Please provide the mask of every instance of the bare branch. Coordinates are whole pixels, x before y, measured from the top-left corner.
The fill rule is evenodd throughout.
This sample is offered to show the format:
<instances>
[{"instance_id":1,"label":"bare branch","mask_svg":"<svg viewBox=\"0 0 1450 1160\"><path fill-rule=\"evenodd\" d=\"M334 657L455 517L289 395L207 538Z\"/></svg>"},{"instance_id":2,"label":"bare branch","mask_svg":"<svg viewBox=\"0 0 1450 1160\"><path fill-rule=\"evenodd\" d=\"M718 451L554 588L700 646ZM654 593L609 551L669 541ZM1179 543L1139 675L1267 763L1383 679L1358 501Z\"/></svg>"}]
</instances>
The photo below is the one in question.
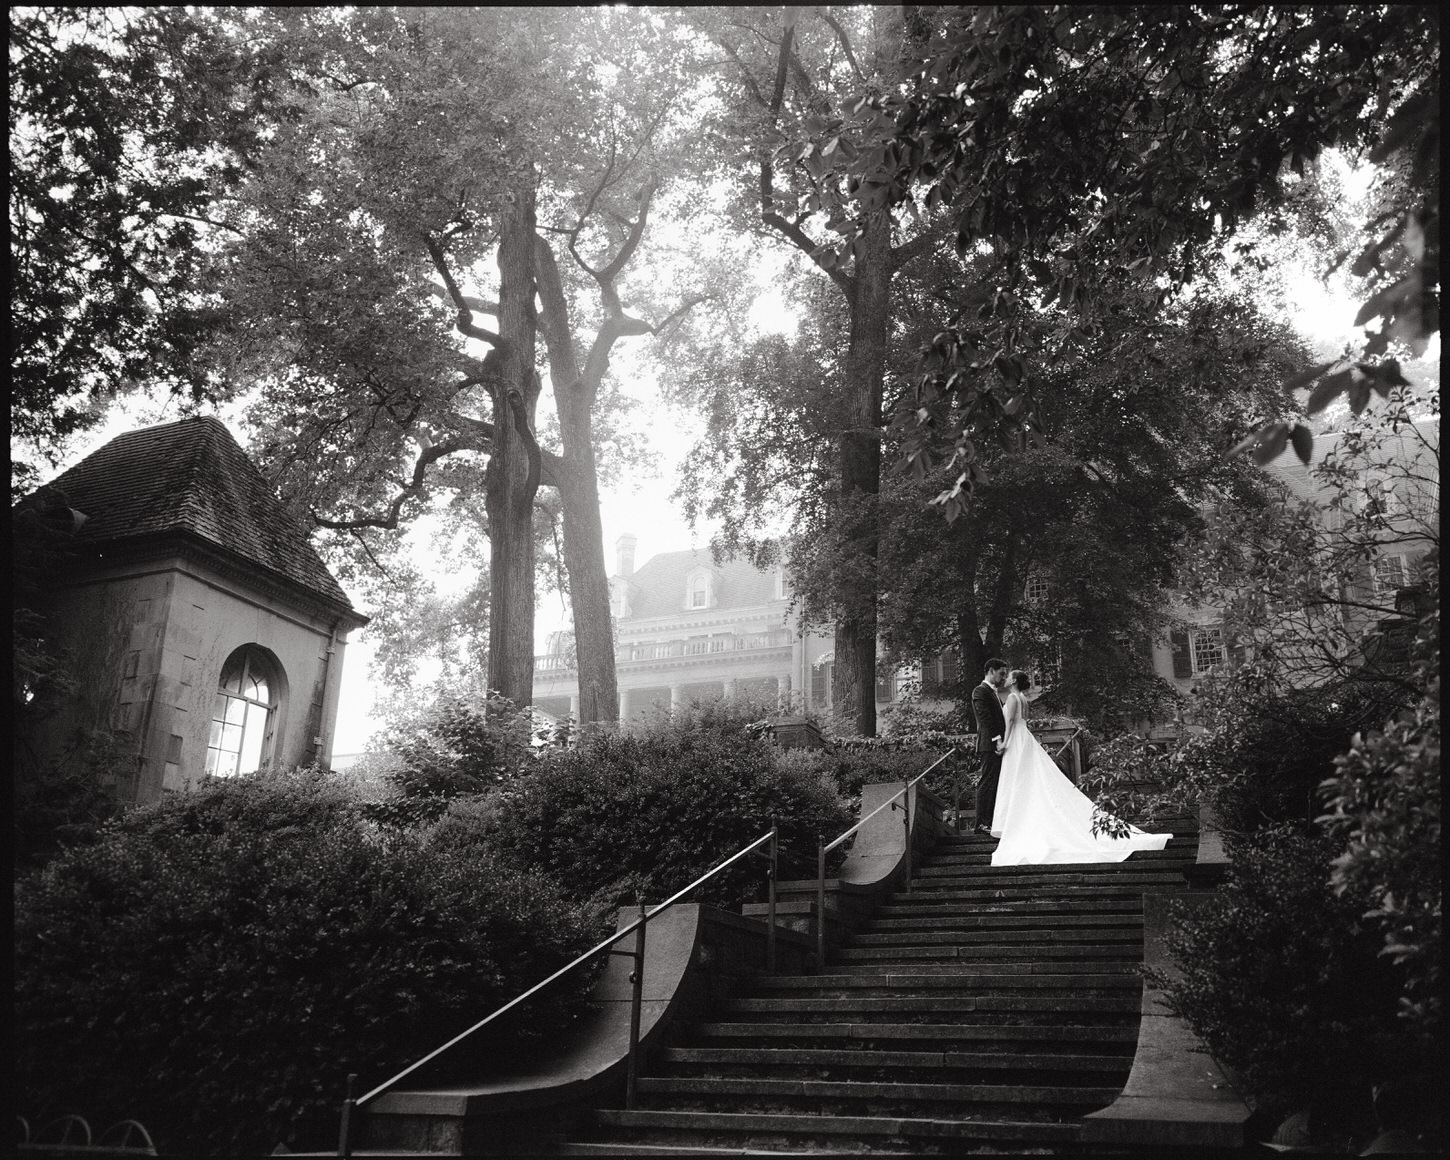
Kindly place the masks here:
<instances>
[{"instance_id":1,"label":"bare branch","mask_svg":"<svg viewBox=\"0 0 1450 1160\"><path fill-rule=\"evenodd\" d=\"M458 286L448 266L446 255L436 238L425 232L422 236L434 264L447 289L448 297L457 308L456 325L459 331L465 335L488 343L496 347L502 343L501 335L473 323L473 310Z\"/></svg>"}]
</instances>

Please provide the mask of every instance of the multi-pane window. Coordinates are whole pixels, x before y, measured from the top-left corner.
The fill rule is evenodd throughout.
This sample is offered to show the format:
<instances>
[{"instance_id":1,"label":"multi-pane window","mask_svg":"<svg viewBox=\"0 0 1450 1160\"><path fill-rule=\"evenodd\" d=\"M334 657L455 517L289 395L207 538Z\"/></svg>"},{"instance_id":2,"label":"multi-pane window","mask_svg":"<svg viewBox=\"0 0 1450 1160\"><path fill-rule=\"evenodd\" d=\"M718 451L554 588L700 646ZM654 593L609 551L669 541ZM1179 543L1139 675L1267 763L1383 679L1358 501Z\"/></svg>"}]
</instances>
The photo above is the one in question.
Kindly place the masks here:
<instances>
[{"instance_id":1,"label":"multi-pane window","mask_svg":"<svg viewBox=\"0 0 1450 1160\"><path fill-rule=\"evenodd\" d=\"M1200 675L1222 664L1226 658L1222 632L1219 627L1206 627L1190 631L1190 641L1193 675Z\"/></svg>"},{"instance_id":2,"label":"multi-pane window","mask_svg":"<svg viewBox=\"0 0 1450 1160\"><path fill-rule=\"evenodd\" d=\"M268 759L278 690L273 668L259 650L244 647L231 655L222 672L214 705L206 758L206 773L223 776L255 771Z\"/></svg>"},{"instance_id":3,"label":"multi-pane window","mask_svg":"<svg viewBox=\"0 0 1450 1160\"><path fill-rule=\"evenodd\" d=\"M1375 560L1373 577L1376 596L1393 598L1400 589L1408 586L1408 579L1405 556L1401 555L1386 555Z\"/></svg>"},{"instance_id":4,"label":"multi-pane window","mask_svg":"<svg viewBox=\"0 0 1450 1160\"><path fill-rule=\"evenodd\" d=\"M1048 585L1045 578L1039 575L1029 576L1025 586L1025 603L1036 605L1045 601L1048 593Z\"/></svg>"},{"instance_id":5,"label":"multi-pane window","mask_svg":"<svg viewBox=\"0 0 1450 1160\"><path fill-rule=\"evenodd\" d=\"M692 579L689 594L689 608L694 609L706 608L708 604L708 578L702 575Z\"/></svg>"},{"instance_id":6,"label":"multi-pane window","mask_svg":"<svg viewBox=\"0 0 1450 1160\"><path fill-rule=\"evenodd\" d=\"M1061 650L1058 649L1048 656L1037 659L1032 666L1038 684L1045 688L1051 687L1060 683L1062 664Z\"/></svg>"}]
</instances>

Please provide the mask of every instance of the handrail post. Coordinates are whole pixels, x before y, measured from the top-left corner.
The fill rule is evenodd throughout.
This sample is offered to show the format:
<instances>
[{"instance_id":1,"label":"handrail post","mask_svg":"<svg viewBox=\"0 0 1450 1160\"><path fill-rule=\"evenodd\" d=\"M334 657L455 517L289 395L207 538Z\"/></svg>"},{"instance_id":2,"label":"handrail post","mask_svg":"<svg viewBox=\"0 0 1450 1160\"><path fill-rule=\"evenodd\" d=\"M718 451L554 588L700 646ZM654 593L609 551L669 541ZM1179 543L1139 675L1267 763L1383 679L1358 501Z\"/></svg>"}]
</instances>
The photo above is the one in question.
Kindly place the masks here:
<instances>
[{"instance_id":1,"label":"handrail post","mask_svg":"<svg viewBox=\"0 0 1450 1160\"><path fill-rule=\"evenodd\" d=\"M905 871L905 890L908 894L911 890L912 870L912 854L911 845L912 837L911 808L911 780L904 777L903 800L904 847Z\"/></svg>"},{"instance_id":2,"label":"handrail post","mask_svg":"<svg viewBox=\"0 0 1450 1160\"><path fill-rule=\"evenodd\" d=\"M823 973L825 964L825 878L826 852L824 836L818 834L818 872L816 910L816 939L817 945L816 974Z\"/></svg>"},{"instance_id":3,"label":"handrail post","mask_svg":"<svg viewBox=\"0 0 1450 1160\"><path fill-rule=\"evenodd\" d=\"M638 1072L638 1045L640 1028L645 957L646 922L647 916L642 896L639 901L640 916L636 936L632 982L631 1013L626 1082L626 1109L633 1109L636 1103Z\"/></svg>"},{"instance_id":4,"label":"handrail post","mask_svg":"<svg viewBox=\"0 0 1450 1160\"><path fill-rule=\"evenodd\" d=\"M347 1077L345 1093L340 1123L337 1157L346 1158L351 1157L351 1142L350 1137L351 1123L356 1105L354 1094L357 1073L350 1073Z\"/></svg>"},{"instance_id":5,"label":"handrail post","mask_svg":"<svg viewBox=\"0 0 1450 1160\"><path fill-rule=\"evenodd\" d=\"M776 969L776 929L777 907L778 851L777 841L778 833L776 824L773 820L769 850L768 889L768 922L766 960L767 973L774 975Z\"/></svg>"}]
</instances>

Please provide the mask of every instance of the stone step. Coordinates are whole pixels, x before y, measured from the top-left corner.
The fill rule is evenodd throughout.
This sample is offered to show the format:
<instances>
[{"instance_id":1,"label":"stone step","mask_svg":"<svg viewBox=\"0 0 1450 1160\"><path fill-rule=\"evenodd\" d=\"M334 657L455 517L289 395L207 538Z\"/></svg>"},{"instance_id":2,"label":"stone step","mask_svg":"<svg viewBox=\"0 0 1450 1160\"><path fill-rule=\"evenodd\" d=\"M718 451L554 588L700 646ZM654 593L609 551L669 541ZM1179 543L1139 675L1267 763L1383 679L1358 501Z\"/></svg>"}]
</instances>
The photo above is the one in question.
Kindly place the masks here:
<instances>
[{"instance_id":1,"label":"stone step","mask_svg":"<svg viewBox=\"0 0 1450 1160\"><path fill-rule=\"evenodd\" d=\"M1137 1027L1112 1027L1053 1024L940 1023L902 1024L860 1022L818 1023L708 1022L697 1025L692 1034L692 1045L708 1047L707 1040L757 1039L775 1041L786 1038L815 1041L883 1042L896 1041L915 1043L929 1042L1058 1043L1136 1044Z\"/></svg>"},{"instance_id":2,"label":"stone step","mask_svg":"<svg viewBox=\"0 0 1450 1160\"><path fill-rule=\"evenodd\" d=\"M1128 1044L1087 1042L1064 1044L1065 1051L1050 1051L1051 1044L1039 1045L1031 1051L950 1050L724 1047L674 1047L660 1050L659 1059L662 1064L713 1068L724 1067L747 1067L751 1075L763 1074L769 1069L806 1067L854 1070L896 1069L1015 1070L1058 1072L1124 1073L1130 1065L1134 1040Z\"/></svg>"},{"instance_id":3,"label":"stone step","mask_svg":"<svg viewBox=\"0 0 1450 1160\"><path fill-rule=\"evenodd\" d=\"M939 1117L957 1119L1011 1119L1039 1122L1055 1122L1078 1117L1109 1104L1120 1093L1116 1087L1095 1085L913 1083L745 1077L731 1078L699 1077L642 1078L638 1083L639 1107L660 1110L764 1114L860 1115L895 1117Z\"/></svg>"},{"instance_id":4,"label":"stone step","mask_svg":"<svg viewBox=\"0 0 1450 1160\"><path fill-rule=\"evenodd\" d=\"M983 961L960 959L957 955L945 951L934 959L843 961L834 965L833 970L837 975L888 978L908 973L914 976L938 975L951 979L974 979L993 964L993 960ZM1056 960L1027 958L1011 961L1011 970L1031 975L1053 974L1062 976L1083 975L1095 977L1121 973L1135 985L1140 983L1138 959L1080 961L1075 958Z\"/></svg>"},{"instance_id":5,"label":"stone step","mask_svg":"<svg viewBox=\"0 0 1450 1160\"><path fill-rule=\"evenodd\" d=\"M1076 1123L995 1122L929 1118L785 1115L735 1113L605 1109L595 1113L596 1123L609 1129L652 1129L651 1138L663 1143L686 1145L710 1140L718 1147L723 1136L733 1137L743 1148L798 1147L801 1137L844 1138L855 1141L996 1141L1029 1144L1069 1144L1077 1139L1081 1130ZM652 1131L674 1133L660 1139Z\"/></svg>"},{"instance_id":6,"label":"stone step","mask_svg":"<svg viewBox=\"0 0 1450 1160\"><path fill-rule=\"evenodd\" d=\"M994 992L1053 991L1090 995L1095 990L1141 992L1141 979L1136 972L1119 970L1063 971L1058 963L1014 964L1010 970L959 968L948 972L934 971L915 965L897 972L849 973L834 972L827 975L803 976L758 976L751 990L761 998L780 993L814 992L817 996L850 995L862 991L888 996L895 992L933 992L958 990L974 997Z\"/></svg>"},{"instance_id":7,"label":"stone step","mask_svg":"<svg viewBox=\"0 0 1450 1160\"><path fill-rule=\"evenodd\" d=\"M986 886L953 890L933 882L929 890L918 889L894 894L880 904L873 914L883 916L914 912L973 913L978 906L1038 907L1044 910L1063 910L1076 905L1078 901L1141 907L1144 890L1141 885L1068 885L1031 892L1016 887Z\"/></svg>"},{"instance_id":8,"label":"stone step","mask_svg":"<svg viewBox=\"0 0 1450 1160\"><path fill-rule=\"evenodd\" d=\"M814 1014L838 1016L847 1002L852 1015L879 1014L901 1018L917 1015L958 1014L975 1014L982 1018L1000 1020L1005 1016L1088 1014L1102 1015L1127 1014L1137 1016L1142 1002L1136 990L1124 990L1119 994L1104 996L1087 996L1075 992L1061 996L1030 994L1005 996L975 995L968 997L953 997L934 994L888 997L855 996L845 1001L837 997L737 998L722 1005L721 1011L733 1014L796 1016Z\"/></svg>"},{"instance_id":9,"label":"stone step","mask_svg":"<svg viewBox=\"0 0 1450 1160\"><path fill-rule=\"evenodd\" d=\"M1049 1103L1058 1105L1101 1106L1117 1098L1121 1090L1116 1087L1061 1085L961 1084L924 1083L854 1082L796 1079L691 1077L645 1078L638 1079L638 1093L648 1096L761 1096L784 1100L802 1098L814 1100L854 1099L884 1101L899 1105L940 1101L959 1105L981 1103L1000 1105Z\"/></svg>"},{"instance_id":10,"label":"stone step","mask_svg":"<svg viewBox=\"0 0 1450 1160\"><path fill-rule=\"evenodd\" d=\"M912 889L903 896L912 899L941 890L965 890L989 888L1005 892L1006 897L1016 896L1026 900L1073 886L1098 884L1107 881L1120 890L1127 887L1163 889L1181 889L1184 885L1183 873L1169 869L1154 871L1123 871L1110 877L1081 867L1073 867L1051 876L1029 872L1019 872L1014 868L1003 868L1009 872L993 874L948 868L946 872L917 876Z\"/></svg>"},{"instance_id":11,"label":"stone step","mask_svg":"<svg viewBox=\"0 0 1450 1160\"><path fill-rule=\"evenodd\" d=\"M1142 917L1134 915L1105 916L1100 924L1059 925L1049 919L1027 919L1004 926L967 926L949 919L893 920L873 921L851 938L849 945L929 945L935 942L950 942L1015 945L1027 942L1051 943L1068 941L1087 942L1104 939L1118 941L1142 936Z\"/></svg>"},{"instance_id":12,"label":"stone step","mask_svg":"<svg viewBox=\"0 0 1450 1160\"><path fill-rule=\"evenodd\" d=\"M977 968L1020 966L1025 963L1057 962L1064 971L1082 970L1083 961L1105 964L1104 969L1140 964L1142 957L1142 944L1140 940L1116 943L1083 943L1068 941L1050 944L1028 943L1020 945L980 944L880 947L841 950L833 957L839 970L855 972L864 965L895 964L903 969L913 969L919 965L939 965L946 962L970 963Z\"/></svg>"},{"instance_id":13,"label":"stone step","mask_svg":"<svg viewBox=\"0 0 1450 1160\"><path fill-rule=\"evenodd\" d=\"M922 911L940 910L943 920L954 920L959 918L998 915L1034 916L1046 921L1056 916L1099 914L1108 915L1122 914L1141 918L1143 911L1142 892L1119 892L1103 897L1080 898L1066 891L1060 898L999 898L993 891L984 897L973 899L970 905L951 906L941 900L941 892L933 891L928 899L914 893L894 896L874 912L873 919L896 917L901 910L901 917L923 917Z\"/></svg>"},{"instance_id":14,"label":"stone step","mask_svg":"<svg viewBox=\"0 0 1450 1160\"><path fill-rule=\"evenodd\" d=\"M924 859L916 869L921 872L939 870L944 867L964 867L1005 870L1011 867L994 867L991 862L992 848L979 851L967 850L933 854ZM1170 841L1162 850L1138 850L1123 862L1136 866L1142 864L1189 862L1195 861L1197 850L1197 840L1187 843L1182 843L1175 839ZM1090 865L1099 863L1083 862L1079 863L1060 863L1064 865ZM1050 863L1042 869L1049 869Z\"/></svg>"},{"instance_id":15,"label":"stone step","mask_svg":"<svg viewBox=\"0 0 1450 1160\"><path fill-rule=\"evenodd\" d=\"M1029 932L1047 930L1068 932L1077 929L1088 936L1099 930L1120 928L1142 930L1142 914L1065 914L1043 915L1001 913L964 915L956 919L954 930L965 932ZM896 919L886 930L896 932L911 929ZM874 923L868 925L867 932L874 932Z\"/></svg>"}]
</instances>

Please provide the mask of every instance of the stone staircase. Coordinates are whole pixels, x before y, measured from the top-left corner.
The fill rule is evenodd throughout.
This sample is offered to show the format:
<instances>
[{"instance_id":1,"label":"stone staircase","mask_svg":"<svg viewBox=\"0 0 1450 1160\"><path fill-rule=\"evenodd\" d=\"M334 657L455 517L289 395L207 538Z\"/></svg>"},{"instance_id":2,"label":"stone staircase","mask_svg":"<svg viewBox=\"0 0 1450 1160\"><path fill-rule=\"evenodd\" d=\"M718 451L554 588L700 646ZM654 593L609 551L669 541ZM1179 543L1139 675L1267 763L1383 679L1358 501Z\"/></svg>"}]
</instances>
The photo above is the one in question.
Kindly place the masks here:
<instances>
[{"instance_id":1,"label":"stone staircase","mask_svg":"<svg viewBox=\"0 0 1450 1160\"><path fill-rule=\"evenodd\" d=\"M1125 1084L1134 1055L1140 1015L1144 891L1177 893L1196 854L1198 826L1190 819L1174 819L1160 826L1178 835L1162 852L1137 852L1123 863L1004 868L989 865L994 841L974 835L946 835L918 869L911 887L888 897L818 976L760 976L685 1032L683 1041L656 1052L650 1069L639 1081L636 1108L602 1108L558 1150L566 1155L731 1154L1056 1154L1082 1152L1080 1117L1113 1102Z\"/></svg>"}]
</instances>

